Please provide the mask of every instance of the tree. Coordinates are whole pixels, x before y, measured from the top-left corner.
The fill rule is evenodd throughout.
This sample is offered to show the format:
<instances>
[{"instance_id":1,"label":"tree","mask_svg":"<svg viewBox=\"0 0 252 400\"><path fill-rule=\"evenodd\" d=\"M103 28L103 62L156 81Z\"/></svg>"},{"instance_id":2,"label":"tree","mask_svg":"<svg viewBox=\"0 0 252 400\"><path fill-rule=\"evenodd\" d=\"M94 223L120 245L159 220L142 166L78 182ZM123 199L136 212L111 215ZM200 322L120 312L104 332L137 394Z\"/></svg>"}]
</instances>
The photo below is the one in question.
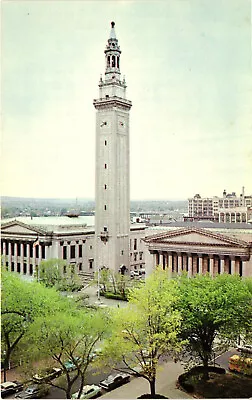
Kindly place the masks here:
<instances>
[{"instance_id":1,"label":"tree","mask_svg":"<svg viewBox=\"0 0 252 400\"><path fill-rule=\"evenodd\" d=\"M177 289L177 282L167 279L166 271L156 270L152 275L147 278L145 284L131 290L127 307L115 310L113 316L113 331L110 338L106 342L104 346L102 359L103 363L116 369L127 371L131 374L136 374L148 380L150 387L151 395L155 395L157 365L160 357L179 351L183 343L178 340L181 322L180 314L175 308L176 301L178 300ZM118 362L123 361L125 368L118 368Z\"/></svg>"},{"instance_id":2,"label":"tree","mask_svg":"<svg viewBox=\"0 0 252 400\"><path fill-rule=\"evenodd\" d=\"M235 343L239 334L243 334L247 330L251 331L251 323L252 319L251 308L251 301L252 297L244 280L238 276L222 274L213 278L208 275L197 275L190 279L184 276L178 278L180 294L180 299L178 306L183 319L182 328L182 338L188 338L187 351L199 357L204 367L203 380L209 380L208 366L213 355L213 348L214 344L224 347Z\"/></svg>"},{"instance_id":3,"label":"tree","mask_svg":"<svg viewBox=\"0 0 252 400\"><path fill-rule=\"evenodd\" d=\"M76 273L75 274L74 266L68 265L66 261L59 259L49 259L40 263L38 267L35 275L38 281L43 284L47 287L54 287L58 290L64 290L71 291L82 288L82 285L80 279Z\"/></svg>"},{"instance_id":4,"label":"tree","mask_svg":"<svg viewBox=\"0 0 252 400\"><path fill-rule=\"evenodd\" d=\"M97 343L104 337L109 328L109 321L105 314L101 311L85 311L71 309L67 312L61 312L42 318L37 319L35 323L30 327L29 334L29 340L30 354L34 360L42 360L50 358L55 363L64 371L66 379L66 386L64 382L55 383L49 382L52 386L57 387L65 391L67 398L71 398L71 389L78 378L80 378L80 384L78 394L79 399L86 381L86 375L87 369L93 359L93 352ZM75 365L76 369L71 374L64 364L68 359Z\"/></svg>"},{"instance_id":5,"label":"tree","mask_svg":"<svg viewBox=\"0 0 252 400\"><path fill-rule=\"evenodd\" d=\"M10 360L21 341L23 341L30 325L34 322L35 318L41 315L53 314L55 310L66 307L66 299L62 299L56 291L52 289L50 290L45 288L36 282L28 282L21 279L19 275L2 270L2 301L1 314L2 344L1 348L3 361L4 373L4 381L6 381L6 373Z\"/></svg>"}]
</instances>

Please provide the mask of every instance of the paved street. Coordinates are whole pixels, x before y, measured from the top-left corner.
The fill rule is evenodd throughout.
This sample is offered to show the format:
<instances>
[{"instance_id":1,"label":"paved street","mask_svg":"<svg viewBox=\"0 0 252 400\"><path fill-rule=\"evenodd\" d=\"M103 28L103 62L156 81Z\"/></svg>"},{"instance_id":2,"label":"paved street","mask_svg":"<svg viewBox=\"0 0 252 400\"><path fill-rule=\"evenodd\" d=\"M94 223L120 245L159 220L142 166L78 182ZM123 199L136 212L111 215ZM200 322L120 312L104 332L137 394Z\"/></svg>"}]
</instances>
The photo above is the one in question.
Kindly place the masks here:
<instances>
[{"instance_id":1,"label":"paved street","mask_svg":"<svg viewBox=\"0 0 252 400\"><path fill-rule=\"evenodd\" d=\"M191 398L191 396L177 388L176 385L177 379L180 374L184 372L182 365L178 362L176 364L172 361L168 361L163 364L160 367L157 374L156 392L170 398L176 399ZM142 378L131 377L130 382L112 391L104 393L100 398L111 399L135 399L142 394L151 392L150 390L148 381ZM92 286L84 289L83 291L89 295L88 302L91 304L101 304L102 306L115 307L123 307L127 306L127 302L109 299L101 297L99 302L97 298L96 287ZM236 353L235 349L233 349L217 357L216 358L216 364L228 369L228 359L231 355ZM87 379L89 384L99 384L100 380L104 379L110 373L102 373L98 375L93 371L89 371ZM56 399L61 399L65 398L65 392L56 388L51 388L49 395L45 398ZM18 379L15 370L8 371L8 380ZM77 382L73 389L73 393L78 390L78 383ZM15 398L12 396L8 398Z\"/></svg>"}]
</instances>

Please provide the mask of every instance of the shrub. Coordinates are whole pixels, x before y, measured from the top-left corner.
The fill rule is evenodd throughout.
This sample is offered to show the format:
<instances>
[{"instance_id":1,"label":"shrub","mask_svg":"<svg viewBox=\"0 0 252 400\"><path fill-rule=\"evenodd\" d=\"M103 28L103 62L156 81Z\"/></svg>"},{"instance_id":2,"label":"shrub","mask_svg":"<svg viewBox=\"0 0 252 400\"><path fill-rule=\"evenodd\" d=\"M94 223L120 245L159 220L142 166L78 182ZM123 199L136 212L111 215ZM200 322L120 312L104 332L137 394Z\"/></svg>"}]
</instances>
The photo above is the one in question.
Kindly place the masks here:
<instances>
[{"instance_id":1,"label":"shrub","mask_svg":"<svg viewBox=\"0 0 252 400\"><path fill-rule=\"evenodd\" d=\"M115 294L111 292L104 292L103 295L106 299L107 298L119 300L127 301L127 300L126 296L124 296L120 294Z\"/></svg>"}]
</instances>

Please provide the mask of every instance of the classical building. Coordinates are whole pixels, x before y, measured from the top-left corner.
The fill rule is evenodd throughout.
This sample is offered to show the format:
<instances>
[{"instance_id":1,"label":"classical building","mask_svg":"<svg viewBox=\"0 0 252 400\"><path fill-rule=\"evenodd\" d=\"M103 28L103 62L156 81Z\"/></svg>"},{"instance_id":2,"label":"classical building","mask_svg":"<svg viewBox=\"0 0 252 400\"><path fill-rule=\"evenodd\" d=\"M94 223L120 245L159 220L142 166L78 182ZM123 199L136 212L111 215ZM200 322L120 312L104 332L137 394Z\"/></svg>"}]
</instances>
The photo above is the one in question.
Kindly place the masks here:
<instances>
[{"instance_id":1,"label":"classical building","mask_svg":"<svg viewBox=\"0 0 252 400\"><path fill-rule=\"evenodd\" d=\"M130 207L129 182L129 112L132 104L126 97L126 87L125 78L121 79L120 64L120 60L121 52L115 32L115 23L112 21L110 35L105 50L105 75L104 79L100 78L99 85L99 98L93 101L96 112L96 192L95 197L96 201L95 218L95 248L96 268L107 267L116 271L121 267L129 269L130 260L129 255Z\"/></svg>"},{"instance_id":2,"label":"classical building","mask_svg":"<svg viewBox=\"0 0 252 400\"><path fill-rule=\"evenodd\" d=\"M213 224L203 229L199 223L197 227L190 224L186 225L182 223L167 228L167 229L153 235L149 229L148 234L143 240L146 245L145 264L146 274L150 273L156 265L160 265L165 269L169 269L171 273L182 273L182 271L186 271L189 277L195 275L196 273L203 274L207 272L212 276L223 273L234 274L238 274L241 276L252 276L252 227L245 223L240 229L238 224Z\"/></svg>"},{"instance_id":3,"label":"classical building","mask_svg":"<svg viewBox=\"0 0 252 400\"><path fill-rule=\"evenodd\" d=\"M250 220L252 212L252 195L245 197L244 188L243 186L241 196L237 196L235 192L228 194L224 189L222 198L216 196L208 198L202 198L200 194L196 194L193 198L188 198L188 216L184 217L185 220L197 221L198 220L209 220L223 222L233 222L242 223L247 222Z\"/></svg>"},{"instance_id":4,"label":"classical building","mask_svg":"<svg viewBox=\"0 0 252 400\"><path fill-rule=\"evenodd\" d=\"M30 221L27 217L27 224L18 220L12 220L5 223L2 220L1 231L1 249L2 261L7 267L9 271L16 272L28 276L33 276L37 266L39 265L41 261L53 258L58 258L64 260L75 268L75 270L82 278L90 279L93 275L96 265L94 248L95 244L95 233L93 225L89 227L77 223L65 224L59 220L58 225L49 221L54 219L48 216L46 224L43 218L35 218L35 221ZM131 247L129 255L130 261L129 269L136 270L144 270L144 243L140 240L144 237L145 225L135 225L130 226L130 245Z\"/></svg>"}]
</instances>

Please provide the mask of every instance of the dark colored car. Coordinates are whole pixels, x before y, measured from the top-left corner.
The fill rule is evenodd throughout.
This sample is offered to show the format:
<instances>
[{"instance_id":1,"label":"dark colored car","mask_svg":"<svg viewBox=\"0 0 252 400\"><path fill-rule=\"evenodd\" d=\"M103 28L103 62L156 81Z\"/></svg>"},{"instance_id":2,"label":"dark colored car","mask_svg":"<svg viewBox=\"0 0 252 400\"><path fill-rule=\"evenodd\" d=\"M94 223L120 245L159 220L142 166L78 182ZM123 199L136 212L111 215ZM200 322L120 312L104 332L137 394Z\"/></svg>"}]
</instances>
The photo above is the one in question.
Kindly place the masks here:
<instances>
[{"instance_id":1,"label":"dark colored car","mask_svg":"<svg viewBox=\"0 0 252 400\"><path fill-rule=\"evenodd\" d=\"M112 390L130 381L130 375L125 373L119 373L115 375L110 375L104 380L100 382L100 386L105 389L108 390Z\"/></svg>"},{"instance_id":2,"label":"dark colored car","mask_svg":"<svg viewBox=\"0 0 252 400\"><path fill-rule=\"evenodd\" d=\"M48 393L49 392L49 388L47 385L39 384L34 384L36 385L31 385L21 392L15 395L15 398L26 399L44 398Z\"/></svg>"},{"instance_id":3,"label":"dark colored car","mask_svg":"<svg viewBox=\"0 0 252 400\"><path fill-rule=\"evenodd\" d=\"M5 382L1 383L1 397L4 397L11 394L16 393L22 390L23 388L23 384L17 381L7 381L9 382Z\"/></svg>"}]
</instances>

